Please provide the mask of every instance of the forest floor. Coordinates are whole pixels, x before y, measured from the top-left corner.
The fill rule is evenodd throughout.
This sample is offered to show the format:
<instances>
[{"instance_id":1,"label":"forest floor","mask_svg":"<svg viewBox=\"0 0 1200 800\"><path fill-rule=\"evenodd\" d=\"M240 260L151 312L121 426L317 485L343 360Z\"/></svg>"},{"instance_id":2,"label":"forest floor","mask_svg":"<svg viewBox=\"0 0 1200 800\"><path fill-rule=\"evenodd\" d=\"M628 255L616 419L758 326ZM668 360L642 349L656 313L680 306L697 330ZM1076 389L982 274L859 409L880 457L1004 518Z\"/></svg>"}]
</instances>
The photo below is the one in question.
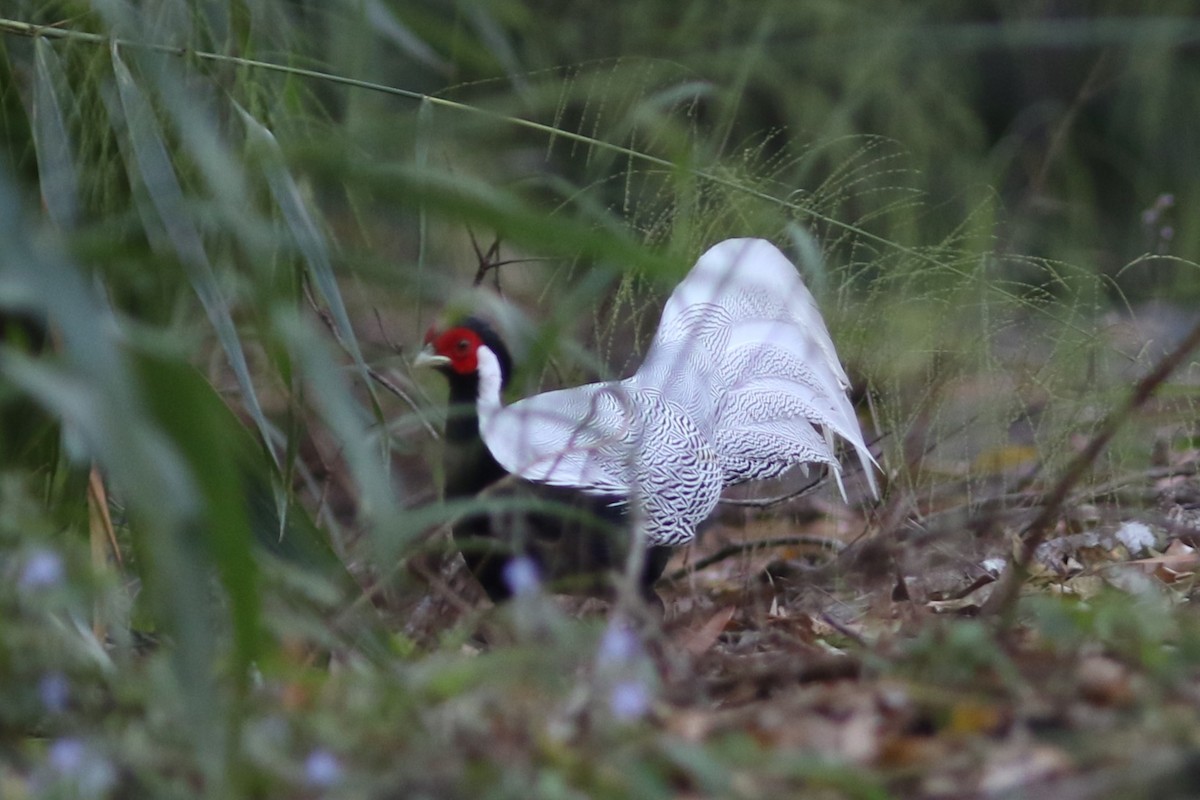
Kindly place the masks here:
<instances>
[{"instance_id":1,"label":"forest floor","mask_svg":"<svg viewBox=\"0 0 1200 800\"><path fill-rule=\"evenodd\" d=\"M1050 490L1031 467L993 483L994 493L965 494L962 484L878 507L865 517L836 503L804 498L767 510L727 509L699 544L674 558L660 587L667 611L663 623L645 626L620 658L644 657L641 675L642 695L614 692L601 701L617 611L599 603L553 599L556 614L605 626L594 660L578 668L588 701L543 695L536 681L522 683L546 718L560 718L562 740L603 761L622 748L641 748L636 763L658 763L673 797L1028 797L1191 796L1200 786L1194 766L1200 742L1200 624L1190 604L1200 566L1198 454L1188 452L1161 466L1071 491L1034 555L1011 603L989 604L1012 565L1018 535L1037 515ZM463 599L426 603L426 623L440 630L463 624L461 611L475 601L468 586ZM496 736L515 735L536 763L542 737L529 734L501 702L493 708ZM594 767L585 791L603 794L631 790L626 778ZM529 608L503 616L514 639L530 636ZM596 714L627 726L615 742L600 735ZM463 652L484 654L495 645L466 641ZM465 585L452 566L445 587Z\"/></svg>"}]
</instances>

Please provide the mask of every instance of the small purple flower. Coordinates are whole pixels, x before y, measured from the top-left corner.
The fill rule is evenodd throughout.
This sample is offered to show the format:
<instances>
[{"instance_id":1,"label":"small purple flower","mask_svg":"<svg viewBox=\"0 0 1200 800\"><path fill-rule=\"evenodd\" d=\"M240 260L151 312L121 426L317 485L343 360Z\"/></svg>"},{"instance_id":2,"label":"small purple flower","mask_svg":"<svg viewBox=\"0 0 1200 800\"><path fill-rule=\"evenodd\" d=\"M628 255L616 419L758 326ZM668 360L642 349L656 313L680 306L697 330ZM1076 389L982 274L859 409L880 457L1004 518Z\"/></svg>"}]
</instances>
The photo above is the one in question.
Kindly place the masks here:
<instances>
[{"instance_id":1,"label":"small purple flower","mask_svg":"<svg viewBox=\"0 0 1200 800\"><path fill-rule=\"evenodd\" d=\"M1148 228L1151 228L1158 224L1164 212L1172 208L1175 203L1174 195L1170 193L1163 193L1158 196L1152 206L1143 211L1141 217L1143 225Z\"/></svg>"},{"instance_id":2,"label":"small purple flower","mask_svg":"<svg viewBox=\"0 0 1200 800\"><path fill-rule=\"evenodd\" d=\"M52 783L71 790L70 796L82 798L104 797L111 791L117 779L116 771L106 757L81 740L73 738L63 738L52 743L48 749L46 764Z\"/></svg>"},{"instance_id":3,"label":"small purple flower","mask_svg":"<svg viewBox=\"0 0 1200 800\"><path fill-rule=\"evenodd\" d=\"M535 594L540 590L540 578L536 563L528 557L520 556L507 562L503 569L503 577L507 586L514 596L520 597Z\"/></svg>"},{"instance_id":4,"label":"small purple flower","mask_svg":"<svg viewBox=\"0 0 1200 800\"><path fill-rule=\"evenodd\" d=\"M25 592L31 592L52 587L62 582L64 570L61 558L54 550L39 548L30 553L25 562L18 579L18 587Z\"/></svg>"},{"instance_id":5,"label":"small purple flower","mask_svg":"<svg viewBox=\"0 0 1200 800\"><path fill-rule=\"evenodd\" d=\"M630 627L619 620L614 618L609 624L600 643L597 660L600 665L614 665L628 663L637 656L641 648L640 642L636 635Z\"/></svg>"},{"instance_id":6,"label":"small purple flower","mask_svg":"<svg viewBox=\"0 0 1200 800\"><path fill-rule=\"evenodd\" d=\"M336 756L328 750L319 747L310 752L305 762L305 780L308 785L315 788L328 788L334 786L342 779L342 767Z\"/></svg>"},{"instance_id":7,"label":"small purple flower","mask_svg":"<svg viewBox=\"0 0 1200 800\"><path fill-rule=\"evenodd\" d=\"M65 711L70 695L70 685L65 676L59 672L51 672L44 675L39 681L37 689L39 697L45 709L52 714L58 714Z\"/></svg>"},{"instance_id":8,"label":"small purple flower","mask_svg":"<svg viewBox=\"0 0 1200 800\"><path fill-rule=\"evenodd\" d=\"M650 695L643 682L630 680L617 683L612 689L609 699L611 713L616 720L623 722L632 722L644 717L650 708Z\"/></svg>"},{"instance_id":9,"label":"small purple flower","mask_svg":"<svg viewBox=\"0 0 1200 800\"><path fill-rule=\"evenodd\" d=\"M1167 242L1171 241L1174 237L1175 232L1173 226L1165 225L1159 229L1159 235L1162 240Z\"/></svg>"},{"instance_id":10,"label":"small purple flower","mask_svg":"<svg viewBox=\"0 0 1200 800\"><path fill-rule=\"evenodd\" d=\"M81 769L88 755L86 745L78 739L65 738L57 740L51 744L47 754L47 762L50 768L61 777L75 776Z\"/></svg>"}]
</instances>

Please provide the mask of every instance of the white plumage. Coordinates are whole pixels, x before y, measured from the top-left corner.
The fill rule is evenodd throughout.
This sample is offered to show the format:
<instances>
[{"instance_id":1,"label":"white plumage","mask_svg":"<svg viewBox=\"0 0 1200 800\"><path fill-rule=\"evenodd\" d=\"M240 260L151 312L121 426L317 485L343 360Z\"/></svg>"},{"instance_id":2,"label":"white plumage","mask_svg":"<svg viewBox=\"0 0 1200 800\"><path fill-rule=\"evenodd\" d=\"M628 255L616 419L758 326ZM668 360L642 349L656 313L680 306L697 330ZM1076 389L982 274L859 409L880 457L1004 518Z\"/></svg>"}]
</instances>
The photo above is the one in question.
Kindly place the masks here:
<instances>
[{"instance_id":1,"label":"white plumage","mask_svg":"<svg viewBox=\"0 0 1200 800\"><path fill-rule=\"evenodd\" d=\"M631 378L544 393L504 406L500 403L500 363L485 345L478 348L480 434L501 467L529 480L601 494L619 494L632 499L650 543L683 544L694 538L695 527L713 511L723 488L749 480L775 477L795 466L813 462L829 465L842 489L840 467L834 454L834 435L846 439L856 451L875 495L874 463L845 392L849 385L815 301L792 264L772 243L756 239L730 239L709 248L670 296L644 363Z\"/></svg>"}]
</instances>

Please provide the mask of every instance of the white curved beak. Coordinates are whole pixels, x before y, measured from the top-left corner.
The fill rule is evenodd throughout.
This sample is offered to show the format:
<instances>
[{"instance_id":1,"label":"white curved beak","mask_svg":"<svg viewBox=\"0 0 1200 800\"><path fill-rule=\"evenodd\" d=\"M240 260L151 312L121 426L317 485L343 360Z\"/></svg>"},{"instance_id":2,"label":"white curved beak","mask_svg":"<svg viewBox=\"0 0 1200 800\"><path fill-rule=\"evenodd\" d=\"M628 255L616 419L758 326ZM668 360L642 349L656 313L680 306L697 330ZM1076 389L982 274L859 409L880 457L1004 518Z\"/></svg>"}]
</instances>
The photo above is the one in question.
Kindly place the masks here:
<instances>
[{"instance_id":1,"label":"white curved beak","mask_svg":"<svg viewBox=\"0 0 1200 800\"><path fill-rule=\"evenodd\" d=\"M438 367L445 366L450 364L450 358L435 353L432 344L425 346L417 355L411 364L415 367Z\"/></svg>"}]
</instances>

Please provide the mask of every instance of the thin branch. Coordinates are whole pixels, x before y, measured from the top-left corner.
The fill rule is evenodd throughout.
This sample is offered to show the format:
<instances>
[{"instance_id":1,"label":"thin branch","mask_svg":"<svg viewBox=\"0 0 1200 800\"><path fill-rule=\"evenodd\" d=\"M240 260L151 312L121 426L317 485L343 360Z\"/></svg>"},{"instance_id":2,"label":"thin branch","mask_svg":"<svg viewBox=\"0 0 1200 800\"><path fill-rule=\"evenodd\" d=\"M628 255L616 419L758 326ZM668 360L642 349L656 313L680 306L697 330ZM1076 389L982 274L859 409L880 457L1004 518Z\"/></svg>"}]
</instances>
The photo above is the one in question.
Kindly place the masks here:
<instances>
[{"instance_id":1,"label":"thin branch","mask_svg":"<svg viewBox=\"0 0 1200 800\"><path fill-rule=\"evenodd\" d=\"M504 296L500 286L498 268L504 264L513 262L499 260L500 244L499 235L495 238L486 252L482 251L472 230L468 228L468 232L471 244L476 256L478 267L472 283L475 288L481 285L488 272L493 271L496 291Z\"/></svg>"},{"instance_id":2,"label":"thin branch","mask_svg":"<svg viewBox=\"0 0 1200 800\"><path fill-rule=\"evenodd\" d=\"M473 232L468 226L468 234L478 263L478 267L472 281L472 286L477 287L481 285L488 273L492 273L495 288L502 298L504 296L500 281L500 272L498 268L512 264L548 261L553 259L538 257L531 257L499 259L501 242L500 237L496 238L486 252L480 248Z\"/></svg>"},{"instance_id":3,"label":"thin branch","mask_svg":"<svg viewBox=\"0 0 1200 800\"><path fill-rule=\"evenodd\" d=\"M763 509L770 508L807 495L824 485L828 480L828 473L815 478L797 489L783 495L765 498L721 498L718 503L725 506ZM885 433L868 443L868 447L872 447L890 434ZM852 473L861 472L865 469L860 465L850 467Z\"/></svg>"},{"instance_id":4,"label":"thin branch","mask_svg":"<svg viewBox=\"0 0 1200 800\"><path fill-rule=\"evenodd\" d=\"M826 482L826 478L822 476L814 479L794 491L778 496L763 498L722 498L718 501L721 506L740 507L762 509L770 508L807 495L817 490Z\"/></svg>"},{"instance_id":5,"label":"thin branch","mask_svg":"<svg viewBox=\"0 0 1200 800\"><path fill-rule=\"evenodd\" d=\"M392 340L388 332L380 314L378 308L373 308L372 311L381 337L390 350L397 354L401 353L403 349L402 345Z\"/></svg>"},{"instance_id":6,"label":"thin branch","mask_svg":"<svg viewBox=\"0 0 1200 800\"><path fill-rule=\"evenodd\" d=\"M846 548L842 542L824 537L809 535L799 535L787 537L782 537L733 543L725 546L714 553L689 565L676 570L664 578L668 582L674 582L685 577L690 573L702 570L728 559L755 550L794 546L809 545L828 550L836 554L841 553Z\"/></svg>"},{"instance_id":7,"label":"thin branch","mask_svg":"<svg viewBox=\"0 0 1200 800\"><path fill-rule=\"evenodd\" d=\"M819 618L823 622L831 627L836 631L854 642L860 647L867 649L871 648L869 642L859 633L853 630L828 613L822 613Z\"/></svg>"},{"instance_id":8,"label":"thin branch","mask_svg":"<svg viewBox=\"0 0 1200 800\"><path fill-rule=\"evenodd\" d=\"M420 579L435 593L451 605L459 614L466 615L475 613L477 609L446 583L440 576L436 575L417 559L406 559L407 568Z\"/></svg>"}]
</instances>

